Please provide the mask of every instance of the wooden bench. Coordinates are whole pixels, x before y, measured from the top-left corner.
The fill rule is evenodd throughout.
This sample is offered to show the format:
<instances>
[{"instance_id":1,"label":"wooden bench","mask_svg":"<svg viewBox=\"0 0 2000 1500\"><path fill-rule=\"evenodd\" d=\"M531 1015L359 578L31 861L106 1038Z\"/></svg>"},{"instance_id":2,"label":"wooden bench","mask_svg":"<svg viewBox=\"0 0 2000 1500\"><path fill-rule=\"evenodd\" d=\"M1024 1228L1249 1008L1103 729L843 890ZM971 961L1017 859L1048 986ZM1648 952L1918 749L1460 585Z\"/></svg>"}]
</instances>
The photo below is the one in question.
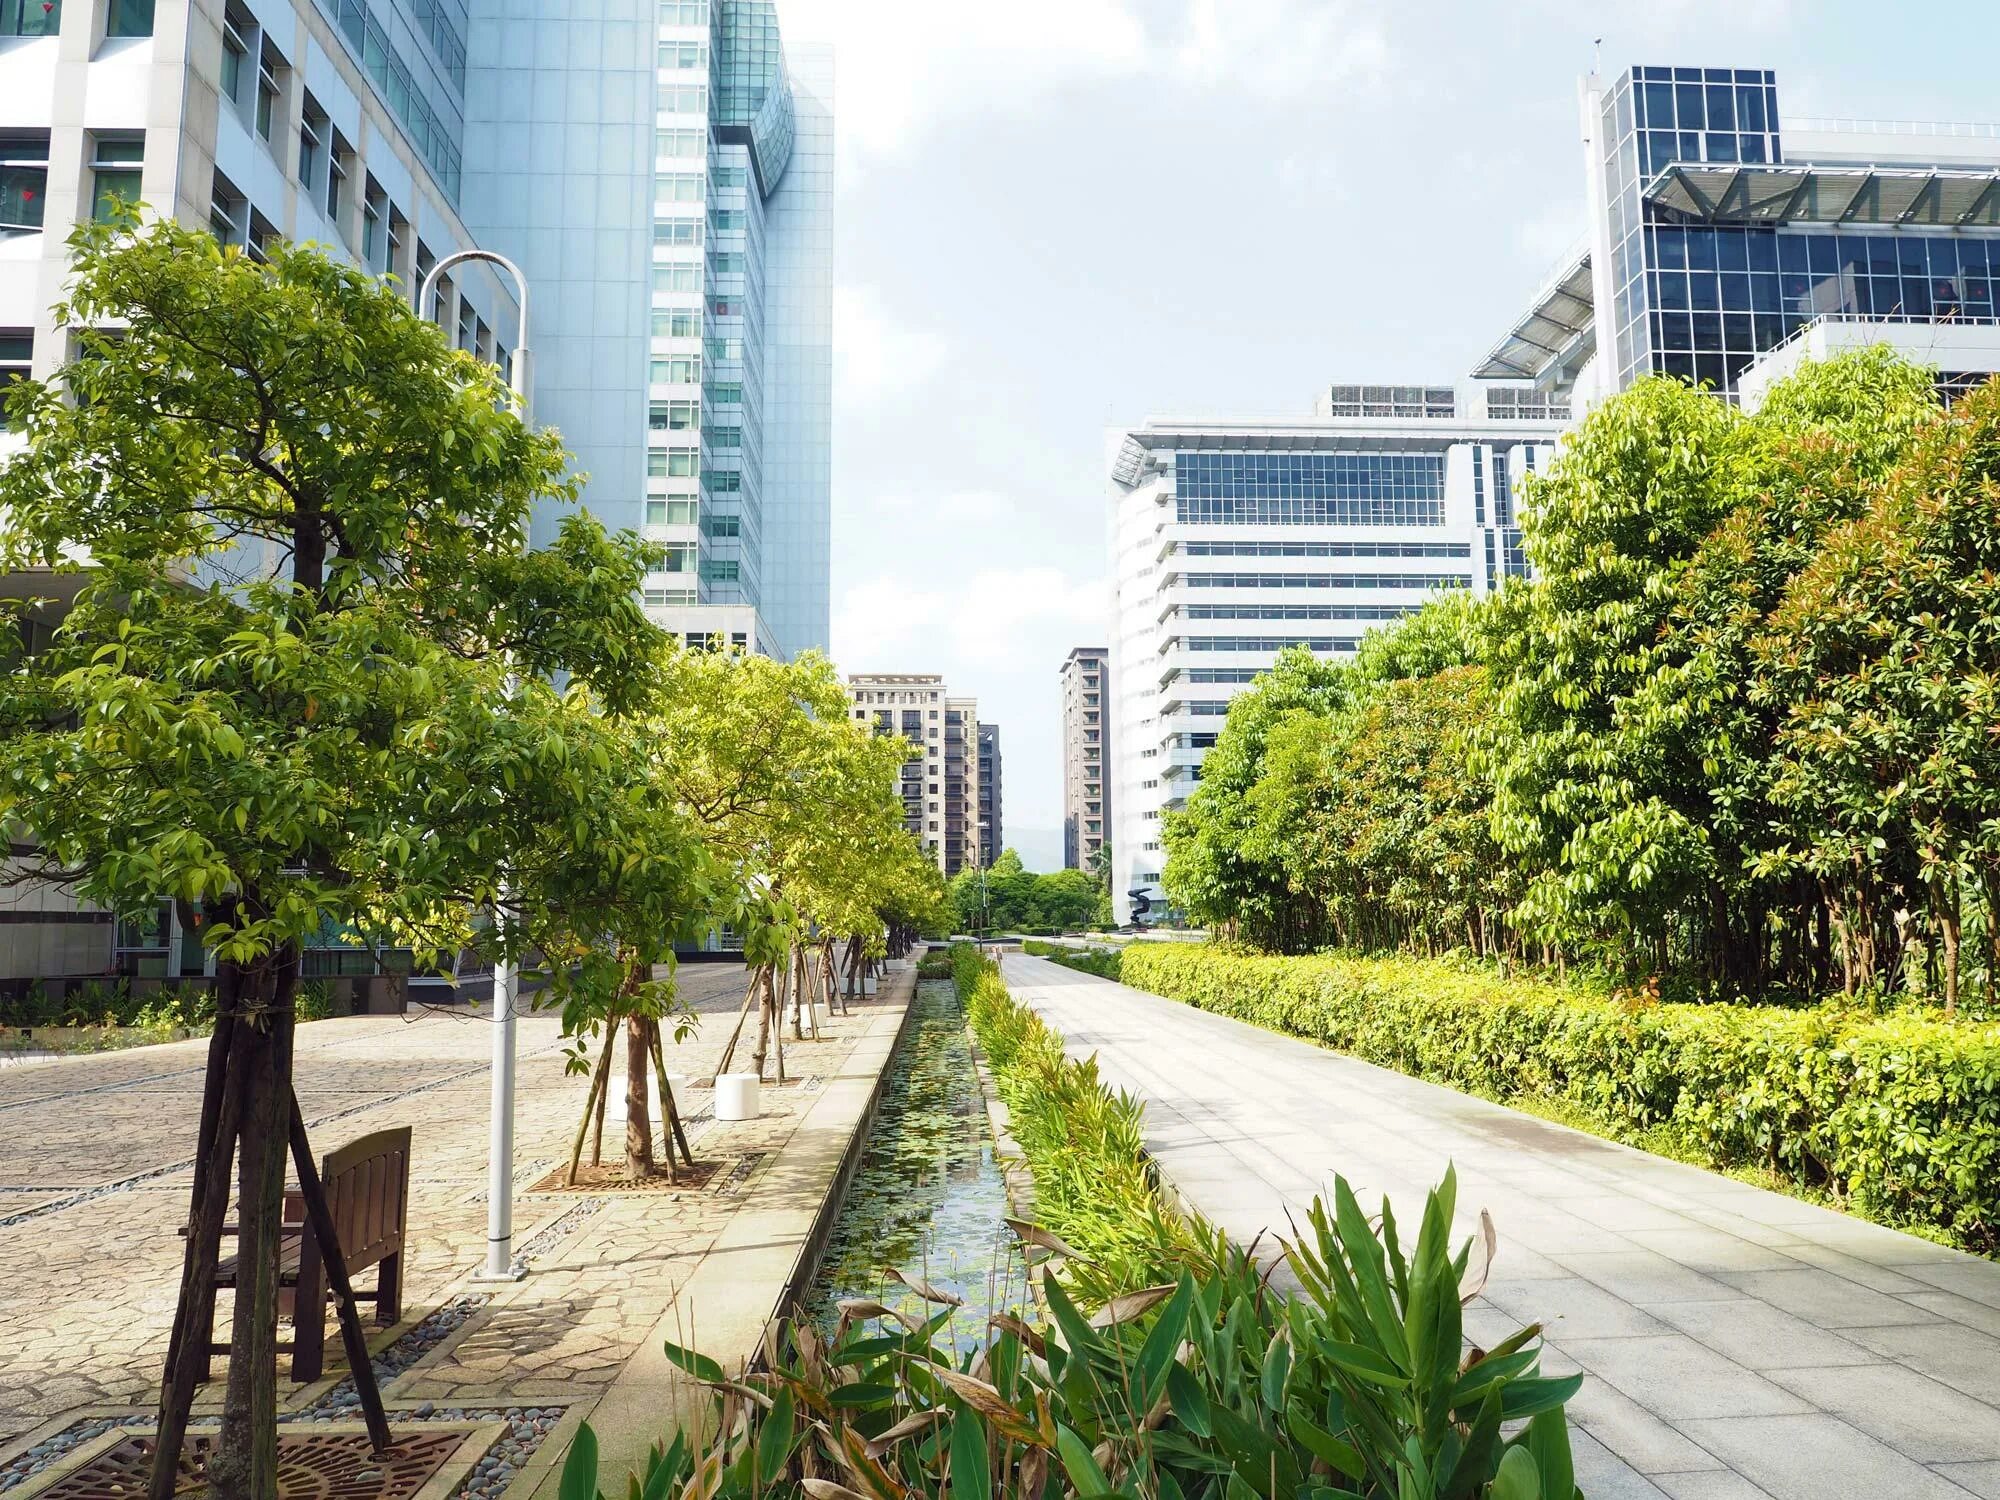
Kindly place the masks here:
<instances>
[{"instance_id":1,"label":"wooden bench","mask_svg":"<svg viewBox=\"0 0 2000 1500\"><path fill-rule=\"evenodd\" d=\"M372 1266L378 1270L374 1292L354 1290L355 1301L373 1301L379 1326L392 1326L401 1316L401 1277L408 1199L411 1129L404 1127L371 1134L337 1148L322 1159L321 1178L334 1228L350 1279ZM277 1347L292 1354L291 1377L298 1384L318 1379L323 1371L328 1289L321 1249L306 1225L303 1198L288 1191L280 1243L281 1286L279 1312L293 1321L294 1341ZM218 1263L217 1288L236 1286L238 1257L229 1256ZM210 1355L229 1353L229 1345L214 1343L212 1326L203 1332Z\"/></svg>"}]
</instances>

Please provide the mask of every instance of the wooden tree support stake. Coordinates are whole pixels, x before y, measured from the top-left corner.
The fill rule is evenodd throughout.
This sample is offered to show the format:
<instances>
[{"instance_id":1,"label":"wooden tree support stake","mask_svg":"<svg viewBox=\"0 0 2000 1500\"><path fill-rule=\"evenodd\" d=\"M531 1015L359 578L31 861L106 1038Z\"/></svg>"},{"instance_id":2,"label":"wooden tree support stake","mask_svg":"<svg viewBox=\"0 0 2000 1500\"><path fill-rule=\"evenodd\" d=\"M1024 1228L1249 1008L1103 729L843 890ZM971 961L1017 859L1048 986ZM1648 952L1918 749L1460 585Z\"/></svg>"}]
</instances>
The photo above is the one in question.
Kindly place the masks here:
<instances>
[{"instance_id":1,"label":"wooden tree support stake","mask_svg":"<svg viewBox=\"0 0 2000 1500\"><path fill-rule=\"evenodd\" d=\"M373 1449L378 1454L388 1449L393 1441L335 1226L313 1155L295 1093L291 1093L289 1134L292 1158L307 1212L308 1227L318 1245L331 1295L335 1303L345 1352Z\"/></svg>"}]
</instances>

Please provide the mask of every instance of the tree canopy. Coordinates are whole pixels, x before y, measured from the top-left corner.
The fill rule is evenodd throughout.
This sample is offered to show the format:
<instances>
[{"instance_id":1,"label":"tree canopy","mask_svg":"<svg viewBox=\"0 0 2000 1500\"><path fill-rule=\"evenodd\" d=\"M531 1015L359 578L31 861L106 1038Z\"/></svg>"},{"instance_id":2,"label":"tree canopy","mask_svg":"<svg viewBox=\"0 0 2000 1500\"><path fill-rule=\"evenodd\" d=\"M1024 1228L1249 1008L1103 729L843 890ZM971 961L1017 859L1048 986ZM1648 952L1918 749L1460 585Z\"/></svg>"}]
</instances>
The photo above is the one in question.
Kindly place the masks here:
<instances>
[{"instance_id":1,"label":"tree canopy","mask_svg":"<svg viewBox=\"0 0 2000 1500\"><path fill-rule=\"evenodd\" d=\"M1595 408L1526 491L1523 523L1534 573L1482 601L1451 594L1366 639L1353 661L1327 665L1295 650L1235 701L1186 809L1166 825L1168 894L1192 916L1273 948L1410 946L1591 962L1725 991L1928 986L1952 1001L1968 972L1994 984L2000 833L1994 681L2000 670L1993 493L2000 489L2000 390L1988 385L1944 409L1930 372L1878 348L1803 367L1751 414L1675 381L1651 378Z\"/></svg>"}]
</instances>

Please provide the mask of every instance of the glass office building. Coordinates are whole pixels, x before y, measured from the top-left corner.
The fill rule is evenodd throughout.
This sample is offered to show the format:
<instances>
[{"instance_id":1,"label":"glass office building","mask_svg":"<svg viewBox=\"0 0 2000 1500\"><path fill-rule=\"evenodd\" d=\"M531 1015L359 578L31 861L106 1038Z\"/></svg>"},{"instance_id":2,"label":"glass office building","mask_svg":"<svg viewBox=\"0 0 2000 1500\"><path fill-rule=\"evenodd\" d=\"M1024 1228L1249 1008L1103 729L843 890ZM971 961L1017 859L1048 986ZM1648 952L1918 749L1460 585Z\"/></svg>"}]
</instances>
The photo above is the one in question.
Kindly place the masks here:
<instances>
[{"instance_id":1,"label":"glass office building","mask_svg":"<svg viewBox=\"0 0 2000 1500\"><path fill-rule=\"evenodd\" d=\"M1774 73L1753 69L1639 66L1610 81L1585 78L1580 96L1591 218L1588 234L1477 373L1595 399L1648 374L1671 374L1733 397L1752 396L1799 354L1883 339L1944 363L1949 371L1984 370L1989 337L1972 331L1997 322L1992 278L2000 272L2000 127L1907 122L1785 118Z\"/></svg>"},{"instance_id":2,"label":"glass office building","mask_svg":"<svg viewBox=\"0 0 2000 1500\"><path fill-rule=\"evenodd\" d=\"M1401 618L1441 592L1460 588L1482 596L1527 570L1515 508L1517 478L1546 462L1570 412L1564 402L1514 387L1332 387L1315 417L1294 422L1156 421L1112 433L1109 460L1115 615L1107 673L1098 654L1072 660L1090 684L1079 705L1067 696L1069 857L1076 863L1110 834L1114 908L1119 917L1162 915L1163 817L1186 803L1233 698L1291 646L1335 658L1354 653L1367 631ZM1098 677L1109 679L1100 710Z\"/></svg>"},{"instance_id":3,"label":"glass office building","mask_svg":"<svg viewBox=\"0 0 2000 1500\"><path fill-rule=\"evenodd\" d=\"M786 52L773 0L608 0L583 19L566 7L474 0L470 138L484 242L519 256L538 292L553 287L559 327L543 345L535 382L538 418L562 429L587 477L582 501L610 524L632 528L663 547L665 561L644 585L648 613L673 632L788 657L828 643L831 444L832 68L824 51Z\"/></svg>"}]
</instances>

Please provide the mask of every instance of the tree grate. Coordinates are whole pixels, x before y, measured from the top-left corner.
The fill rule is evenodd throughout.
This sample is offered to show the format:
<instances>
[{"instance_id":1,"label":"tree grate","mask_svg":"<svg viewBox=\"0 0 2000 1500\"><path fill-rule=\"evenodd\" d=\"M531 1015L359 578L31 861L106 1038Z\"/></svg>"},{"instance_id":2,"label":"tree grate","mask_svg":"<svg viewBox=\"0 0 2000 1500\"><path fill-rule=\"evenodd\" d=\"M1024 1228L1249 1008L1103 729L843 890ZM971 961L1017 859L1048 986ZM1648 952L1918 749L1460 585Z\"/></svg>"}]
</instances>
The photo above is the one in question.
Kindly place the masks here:
<instances>
[{"instance_id":1,"label":"tree grate","mask_svg":"<svg viewBox=\"0 0 2000 1500\"><path fill-rule=\"evenodd\" d=\"M306 1433L281 1431L278 1438L278 1494L281 1500L408 1500L442 1469L467 1438L465 1431L399 1435L393 1447L382 1455L372 1454L366 1433ZM149 1435L125 1440L45 1490L40 1500L126 1500L145 1492L156 1441ZM183 1446L176 1495L206 1494L206 1464L217 1440L214 1433L194 1433Z\"/></svg>"}]
</instances>

